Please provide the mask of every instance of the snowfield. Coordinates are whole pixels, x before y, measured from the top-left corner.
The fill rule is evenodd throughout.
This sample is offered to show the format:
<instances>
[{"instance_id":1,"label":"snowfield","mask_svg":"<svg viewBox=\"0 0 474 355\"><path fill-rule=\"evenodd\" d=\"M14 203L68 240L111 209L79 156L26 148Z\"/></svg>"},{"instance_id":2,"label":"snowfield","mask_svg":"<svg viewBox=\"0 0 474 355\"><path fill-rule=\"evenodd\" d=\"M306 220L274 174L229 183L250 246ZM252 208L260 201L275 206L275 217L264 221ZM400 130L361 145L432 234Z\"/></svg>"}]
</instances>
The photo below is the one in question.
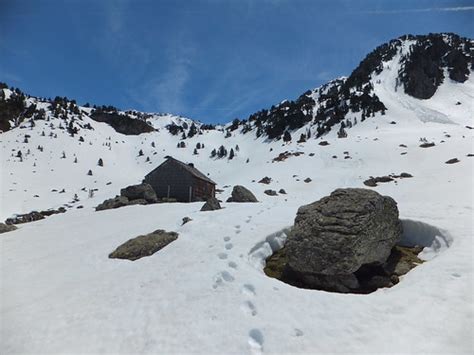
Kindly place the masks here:
<instances>
[{"instance_id":1,"label":"snowfield","mask_svg":"<svg viewBox=\"0 0 474 355\"><path fill-rule=\"evenodd\" d=\"M464 126L473 126L474 75L464 85L446 81L431 100L416 100L397 91L387 69L374 89L389 110L348 129L348 138L338 139L334 130L323 138L331 145L319 146L320 138L297 145L296 140L307 128L292 132L293 142L266 142L251 133L243 135L236 132L226 140L222 132L210 131L186 140L186 148L175 148L179 139L165 130L134 136L120 135L107 125L84 118L95 130L82 130L83 144L57 128L58 139L41 136L42 124L1 134L1 217L70 204L68 212L18 226L18 230L0 235L1 260L0 345L1 354L26 353L198 353L237 354L286 353L400 353L472 354L474 350L473 293L473 158L473 132ZM373 189L396 199L405 231L404 239L426 247L421 255L427 261L410 272L396 286L366 295L340 294L295 288L263 274L264 259L284 242L284 229L292 225L298 207L317 200L339 187L362 187L366 178L403 172L411 173L413 177L380 184ZM161 162L166 154L193 164L207 174L224 190L218 197L225 202L234 184L244 185L255 194L261 203L223 203L223 210L199 213L202 203L167 203L95 212L93 206L119 193L120 188L139 181ZM109 259L107 255L126 240L159 229L179 232L179 239L152 256L133 261ZM240 148L233 160L209 158L210 152L221 145ZM305 152L281 162L272 162L279 152ZM266 196L263 190L284 188L288 195ZM31 151L20 163L11 149L20 149L24 152ZM437 145L420 149L420 137ZM257 183L265 175L273 178L270 186ZM192 153L197 142L206 144L197 156ZM451 157L461 160L456 164L444 164ZM98 158L104 159L104 167L97 167ZM24 134L30 134L29 143L23 143ZM193 220L182 226L185 215ZM90 199L88 189L98 189ZM36 150L37 145L44 145L43 153ZM70 202L77 193L79 202ZM145 156L137 157L141 148ZM90 168L94 176L86 176Z\"/></svg>"}]
</instances>

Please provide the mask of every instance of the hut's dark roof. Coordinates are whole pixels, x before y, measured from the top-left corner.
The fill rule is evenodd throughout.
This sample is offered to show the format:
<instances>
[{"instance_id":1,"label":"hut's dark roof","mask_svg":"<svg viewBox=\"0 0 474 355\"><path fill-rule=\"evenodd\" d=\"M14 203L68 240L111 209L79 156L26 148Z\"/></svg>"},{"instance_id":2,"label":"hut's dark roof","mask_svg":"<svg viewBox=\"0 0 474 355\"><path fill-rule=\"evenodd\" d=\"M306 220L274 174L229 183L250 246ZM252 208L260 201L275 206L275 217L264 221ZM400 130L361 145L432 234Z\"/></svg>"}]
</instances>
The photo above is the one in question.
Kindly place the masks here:
<instances>
[{"instance_id":1,"label":"hut's dark roof","mask_svg":"<svg viewBox=\"0 0 474 355\"><path fill-rule=\"evenodd\" d=\"M173 162L179 165L180 166L192 175L197 178L203 180L212 184L217 185L217 184L208 177L201 172L192 165L187 164L176 159L170 156L166 156L166 161L161 164L156 168L150 172L147 176L149 175L158 169L165 164L169 162Z\"/></svg>"}]
</instances>

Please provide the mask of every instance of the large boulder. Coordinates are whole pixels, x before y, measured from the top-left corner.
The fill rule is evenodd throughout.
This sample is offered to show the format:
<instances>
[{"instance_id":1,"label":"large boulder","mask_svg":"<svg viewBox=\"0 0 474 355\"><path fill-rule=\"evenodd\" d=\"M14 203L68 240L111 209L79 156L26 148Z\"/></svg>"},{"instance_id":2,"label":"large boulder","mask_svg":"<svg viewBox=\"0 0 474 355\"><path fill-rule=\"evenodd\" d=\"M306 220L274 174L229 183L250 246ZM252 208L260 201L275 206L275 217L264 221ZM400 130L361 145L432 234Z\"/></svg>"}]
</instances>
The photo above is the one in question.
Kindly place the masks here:
<instances>
[{"instance_id":1,"label":"large boulder","mask_svg":"<svg viewBox=\"0 0 474 355\"><path fill-rule=\"evenodd\" d=\"M387 259L390 254L391 250L400 239L402 234L402 226L398 216L397 204L391 197L383 196L372 190L347 188L334 190L331 195L311 204L300 207L297 213L294 226L289 236L285 246L288 258L288 270L293 277L300 278L302 282L309 283L311 287L346 292L359 286L356 272L364 265L382 265Z\"/></svg>"},{"instance_id":2,"label":"large boulder","mask_svg":"<svg viewBox=\"0 0 474 355\"><path fill-rule=\"evenodd\" d=\"M12 231L17 229L18 228L14 225L9 225L4 223L0 223L0 234Z\"/></svg>"},{"instance_id":3,"label":"large boulder","mask_svg":"<svg viewBox=\"0 0 474 355\"><path fill-rule=\"evenodd\" d=\"M129 201L127 197L121 196L117 196L114 198L108 199L103 202L96 207L95 210L98 211L117 208L129 205Z\"/></svg>"},{"instance_id":4,"label":"large boulder","mask_svg":"<svg viewBox=\"0 0 474 355\"><path fill-rule=\"evenodd\" d=\"M109 258L127 259L133 261L143 257L152 255L178 238L178 234L174 232L167 232L163 230L156 230L154 232L131 239L121 245L113 252L109 254Z\"/></svg>"},{"instance_id":5,"label":"large boulder","mask_svg":"<svg viewBox=\"0 0 474 355\"><path fill-rule=\"evenodd\" d=\"M200 211L210 211L217 210L221 209L221 207L218 199L214 197L210 197L202 207Z\"/></svg>"},{"instance_id":6,"label":"large boulder","mask_svg":"<svg viewBox=\"0 0 474 355\"><path fill-rule=\"evenodd\" d=\"M227 201L228 202L259 202L256 198L253 193L246 188L240 185L237 185L233 187L233 188L231 196Z\"/></svg>"},{"instance_id":7,"label":"large boulder","mask_svg":"<svg viewBox=\"0 0 474 355\"><path fill-rule=\"evenodd\" d=\"M136 185L131 185L125 188L121 189L120 195L126 197L130 200L134 200L143 199L150 203L154 203L159 202L155 192L152 187L152 186L147 183L143 183Z\"/></svg>"}]
</instances>

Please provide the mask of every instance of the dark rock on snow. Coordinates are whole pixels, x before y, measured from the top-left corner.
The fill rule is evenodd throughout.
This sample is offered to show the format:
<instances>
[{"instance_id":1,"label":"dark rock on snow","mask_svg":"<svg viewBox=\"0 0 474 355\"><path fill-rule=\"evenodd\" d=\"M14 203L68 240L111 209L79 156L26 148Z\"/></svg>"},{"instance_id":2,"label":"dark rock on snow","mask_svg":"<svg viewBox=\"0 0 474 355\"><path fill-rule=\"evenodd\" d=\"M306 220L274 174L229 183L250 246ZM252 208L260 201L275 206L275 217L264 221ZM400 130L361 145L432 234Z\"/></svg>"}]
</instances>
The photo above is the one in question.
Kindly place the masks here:
<instances>
[{"instance_id":1,"label":"dark rock on snow","mask_svg":"<svg viewBox=\"0 0 474 355\"><path fill-rule=\"evenodd\" d=\"M113 209L121 207L126 206L130 203L127 197L121 196L117 196L114 198L108 199L103 202L96 207L95 210L98 211L110 209Z\"/></svg>"},{"instance_id":2,"label":"dark rock on snow","mask_svg":"<svg viewBox=\"0 0 474 355\"><path fill-rule=\"evenodd\" d=\"M237 185L233 187L233 188L231 197L226 201L229 202L259 202L256 198L253 193L246 188L240 185Z\"/></svg>"},{"instance_id":3,"label":"dark rock on snow","mask_svg":"<svg viewBox=\"0 0 474 355\"><path fill-rule=\"evenodd\" d=\"M157 230L149 234L139 236L129 240L120 246L113 252L109 254L109 258L127 259L133 261L153 254L166 246L178 238L178 234L174 232L167 232L163 230Z\"/></svg>"},{"instance_id":4,"label":"dark rock on snow","mask_svg":"<svg viewBox=\"0 0 474 355\"><path fill-rule=\"evenodd\" d=\"M18 228L14 225L9 225L4 223L0 223L0 234L12 231L17 229Z\"/></svg>"},{"instance_id":5,"label":"dark rock on snow","mask_svg":"<svg viewBox=\"0 0 474 355\"><path fill-rule=\"evenodd\" d=\"M461 161L456 158L452 158L445 162L447 164L452 164L460 162Z\"/></svg>"},{"instance_id":6,"label":"dark rock on snow","mask_svg":"<svg viewBox=\"0 0 474 355\"><path fill-rule=\"evenodd\" d=\"M214 197L210 197L202 207L200 211L210 211L222 209L218 199Z\"/></svg>"},{"instance_id":7,"label":"dark rock on snow","mask_svg":"<svg viewBox=\"0 0 474 355\"><path fill-rule=\"evenodd\" d=\"M309 178L307 178L303 181L306 183L308 183L312 181L312 179L308 177Z\"/></svg>"},{"instance_id":8,"label":"dark rock on snow","mask_svg":"<svg viewBox=\"0 0 474 355\"><path fill-rule=\"evenodd\" d=\"M159 202L155 192L152 187L152 186L146 183L140 183L142 184L132 185L122 189L121 188L120 195L126 197L130 200L144 199L149 203L154 203Z\"/></svg>"},{"instance_id":9,"label":"dark rock on snow","mask_svg":"<svg viewBox=\"0 0 474 355\"><path fill-rule=\"evenodd\" d=\"M15 217L6 219L5 223L9 225L26 223L35 221L43 219L54 214L57 214L66 212L66 209L63 207L59 207L61 208L41 211L33 211L29 213L16 215Z\"/></svg>"},{"instance_id":10,"label":"dark rock on snow","mask_svg":"<svg viewBox=\"0 0 474 355\"><path fill-rule=\"evenodd\" d=\"M285 190L284 189L280 189L278 192L278 193L283 194L287 194Z\"/></svg>"},{"instance_id":11,"label":"dark rock on snow","mask_svg":"<svg viewBox=\"0 0 474 355\"><path fill-rule=\"evenodd\" d=\"M191 218L186 216L186 218L185 216L182 220L182 225L183 225L193 220Z\"/></svg>"},{"instance_id":12,"label":"dark rock on snow","mask_svg":"<svg viewBox=\"0 0 474 355\"><path fill-rule=\"evenodd\" d=\"M262 178L259 182L258 180L258 183L266 184L270 184L272 180L270 177L265 176L266 177Z\"/></svg>"},{"instance_id":13,"label":"dark rock on snow","mask_svg":"<svg viewBox=\"0 0 474 355\"><path fill-rule=\"evenodd\" d=\"M398 211L396 203L391 197L383 196L372 190L352 189L337 189L331 195L311 204L300 207L297 213L294 226L287 240L285 247L288 258L287 273L301 282L312 288L342 292L349 292L360 287L356 272L364 265L382 265L387 259L394 245L400 240L402 231L401 223L398 218Z\"/></svg>"},{"instance_id":14,"label":"dark rock on snow","mask_svg":"<svg viewBox=\"0 0 474 355\"><path fill-rule=\"evenodd\" d=\"M267 189L269 190L265 190L264 192L266 195L273 196L277 196L277 192L275 190Z\"/></svg>"},{"instance_id":15,"label":"dark rock on snow","mask_svg":"<svg viewBox=\"0 0 474 355\"><path fill-rule=\"evenodd\" d=\"M422 143L419 147L423 148L427 148L435 146L435 143Z\"/></svg>"}]
</instances>

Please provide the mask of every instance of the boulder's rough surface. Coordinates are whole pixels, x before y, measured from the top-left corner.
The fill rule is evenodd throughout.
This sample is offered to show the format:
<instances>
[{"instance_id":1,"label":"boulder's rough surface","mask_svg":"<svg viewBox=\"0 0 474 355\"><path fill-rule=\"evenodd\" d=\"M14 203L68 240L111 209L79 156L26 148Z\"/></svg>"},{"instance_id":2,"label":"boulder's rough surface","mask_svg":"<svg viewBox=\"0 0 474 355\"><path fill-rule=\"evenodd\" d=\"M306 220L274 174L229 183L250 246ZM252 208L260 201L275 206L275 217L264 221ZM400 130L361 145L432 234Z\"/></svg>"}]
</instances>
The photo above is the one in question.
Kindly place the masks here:
<instances>
[{"instance_id":1,"label":"boulder's rough surface","mask_svg":"<svg viewBox=\"0 0 474 355\"><path fill-rule=\"evenodd\" d=\"M98 211L104 210L117 208L121 207L126 206L130 203L127 197L121 196L117 196L117 197L110 199L108 199L103 202L96 207L95 210Z\"/></svg>"},{"instance_id":2,"label":"boulder's rough surface","mask_svg":"<svg viewBox=\"0 0 474 355\"><path fill-rule=\"evenodd\" d=\"M222 209L218 199L214 197L210 197L202 207L200 211L210 211Z\"/></svg>"},{"instance_id":3,"label":"boulder's rough surface","mask_svg":"<svg viewBox=\"0 0 474 355\"><path fill-rule=\"evenodd\" d=\"M352 189L336 189L331 195L311 204L300 207L297 213L294 226L285 245L288 255L288 266L290 272L300 275L304 282L312 285L316 288L337 290L342 292L359 287L355 273L364 265L382 265L387 259L394 245L400 240L402 232L402 226L398 216L397 204L391 197L383 196L372 190Z\"/></svg>"},{"instance_id":4,"label":"boulder's rough surface","mask_svg":"<svg viewBox=\"0 0 474 355\"><path fill-rule=\"evenodd\" d=\"M174 232L167 232L163 230L156 230L154 232L131 239L121 245L113 252L109 254L109 258L127 259L133 261L151 255L155 253L177 239L178 234Z\"/></svg>"},{"instance_id":5,"label":"boulder's rough surface","mask_svg":"<svg viewBox=\"0 0 474 355\"><path fill-rule=\"evenodd\" d=\"M227 201L228 202L259 202L256 198L253 193L246 188L240 185L237 185L233 187L233 188L231 196Z\"/></svg>"},{"instance_id":6,"label":"boulder's rough surface","mask_svg":"<svg viewBox=\"0 0 474 355\"><path fill-rule=\"evenodd\" d=\"M12 231L17 229L18 228L14 225L9 225L4 223L0 223L0 234Z\"/></svg>"},{"instance_id":7,"label":"boulder's rough surface","mask_svg":"<svg viewBox=\"0 0 474 355\"><path fill-rule=\"evenodd\" d=\"M142 183L137 185L131 185L125 188L121 189L120 195L126 197L130 200L144 199L149 203L154 203L159 202L155 192L152 187L152 186L146 183Z\"/></svg>"}]
</instances>

